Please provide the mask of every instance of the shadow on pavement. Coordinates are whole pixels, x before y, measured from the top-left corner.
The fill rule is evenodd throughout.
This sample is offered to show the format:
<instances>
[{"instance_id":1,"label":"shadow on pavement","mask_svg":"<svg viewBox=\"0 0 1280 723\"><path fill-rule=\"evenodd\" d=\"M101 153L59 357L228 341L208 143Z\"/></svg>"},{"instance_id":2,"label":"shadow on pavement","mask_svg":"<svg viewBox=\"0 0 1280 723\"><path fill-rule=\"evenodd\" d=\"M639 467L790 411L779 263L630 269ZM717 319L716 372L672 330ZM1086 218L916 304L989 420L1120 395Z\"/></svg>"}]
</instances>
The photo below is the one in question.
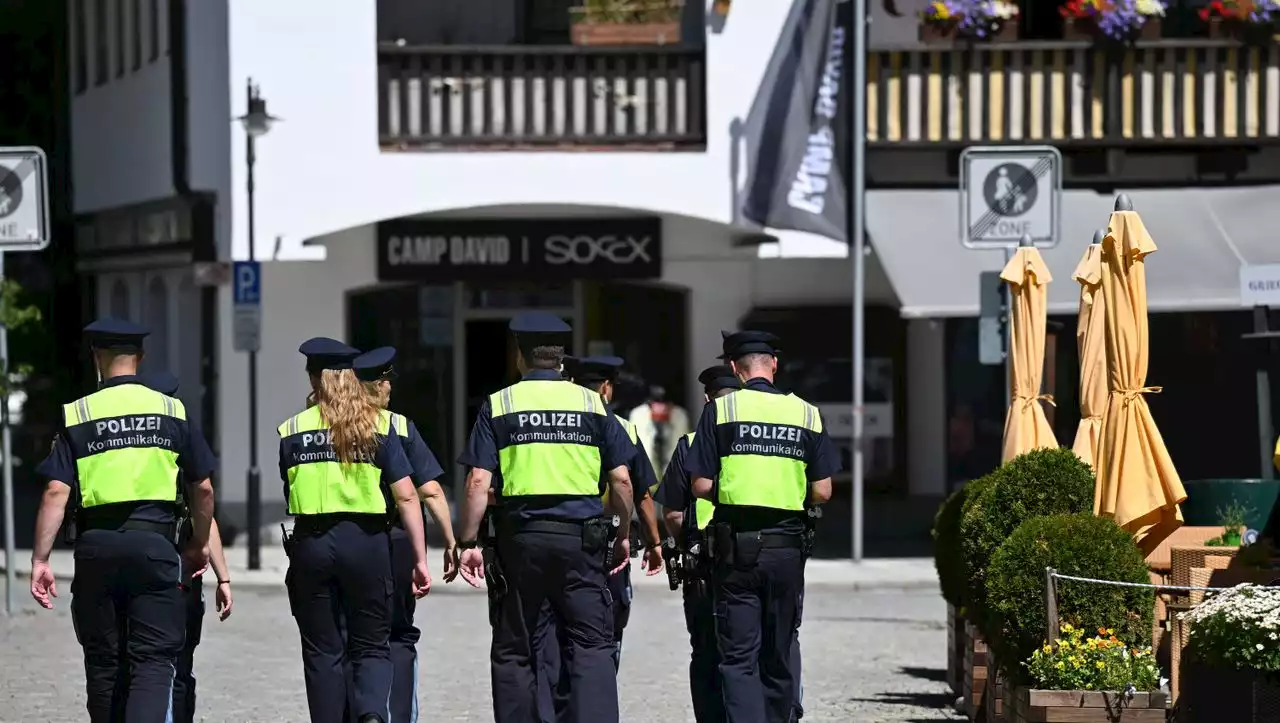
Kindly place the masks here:
<instances>
[{"instance_id":1,"label":"shadow on pavement","mask_svg":"<svg viewBox=\"0 0 1280 723\"><path fill-rule=\"evenodd\" d=\"M946 677L946 671L943 669L910 667L900 667L900 672L909 676L926 680L942 683L947 682Z\"/></svg>"}]
</instances>

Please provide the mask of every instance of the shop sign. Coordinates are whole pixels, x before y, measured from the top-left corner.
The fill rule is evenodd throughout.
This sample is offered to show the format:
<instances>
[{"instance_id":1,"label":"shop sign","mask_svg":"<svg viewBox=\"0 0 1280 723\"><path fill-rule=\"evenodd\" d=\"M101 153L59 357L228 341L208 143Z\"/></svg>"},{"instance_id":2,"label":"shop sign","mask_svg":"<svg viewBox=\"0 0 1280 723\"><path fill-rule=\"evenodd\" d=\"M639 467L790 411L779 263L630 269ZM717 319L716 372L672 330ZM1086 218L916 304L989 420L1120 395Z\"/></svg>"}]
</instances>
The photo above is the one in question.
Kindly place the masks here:
<instances>
[{"instance_id":1,"label":"shop sign","mask_svg":"<svg viewBox=\"0 0 1280 723\"><path fill-rule=\"evenodd\" d=\"M661 220L656 218L620 218L612 219L480 219L470 220L400 219L378 224L378 277L385 281L488 281L495 280L648 279L661 277Z\"/></svg>"},{"instance_id":2,"label":"shop sign","mask_svg":"<svg viewBox=\"0 0 1280 723\"><path fill-rule=\"evenodd\" d=\"M1265 306L1270 307L1280 307L1280 264L1265 264L1263 265L1242 265L1239 272L1241 305L1247 307Z\"/></svg>"}]
</instances>

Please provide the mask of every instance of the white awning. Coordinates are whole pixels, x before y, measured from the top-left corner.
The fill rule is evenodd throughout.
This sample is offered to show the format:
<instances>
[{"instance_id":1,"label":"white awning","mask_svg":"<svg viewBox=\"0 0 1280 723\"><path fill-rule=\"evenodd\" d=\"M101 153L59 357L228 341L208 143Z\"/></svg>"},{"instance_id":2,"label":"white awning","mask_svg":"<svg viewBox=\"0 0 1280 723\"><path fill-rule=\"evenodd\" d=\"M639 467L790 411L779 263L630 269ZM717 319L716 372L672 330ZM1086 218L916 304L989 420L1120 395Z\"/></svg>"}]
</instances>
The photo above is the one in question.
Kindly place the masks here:
<instances>
[{"instance_id":1,"label":"white awning","mask_svg":"<svg viewBox=\"0 0 1280 723\"><path fill-rule=\"evenodd\" d=\"M1151 311L1192 311L1240 309L1239 269L1242 264L1280 263L1280 186L1213 189L1144 190L1127 192L1159 249L1147 261L1148 296ZM867 223L870 240L902 304L903 317L973 316L979 313L979 273L1000 270L1004 263L1003 251L969 251L959 240L959 194L955 191L883 191L868 192ZM1078 306L1078 284L1070 277L1096 230L1105 228L1116 197L1085 191L1064 191L1063 199L1062 239L1056 248L1043 251L1053 276L1049 301L1051 313L1074 313Z\"/></svg>"}]
</instances>

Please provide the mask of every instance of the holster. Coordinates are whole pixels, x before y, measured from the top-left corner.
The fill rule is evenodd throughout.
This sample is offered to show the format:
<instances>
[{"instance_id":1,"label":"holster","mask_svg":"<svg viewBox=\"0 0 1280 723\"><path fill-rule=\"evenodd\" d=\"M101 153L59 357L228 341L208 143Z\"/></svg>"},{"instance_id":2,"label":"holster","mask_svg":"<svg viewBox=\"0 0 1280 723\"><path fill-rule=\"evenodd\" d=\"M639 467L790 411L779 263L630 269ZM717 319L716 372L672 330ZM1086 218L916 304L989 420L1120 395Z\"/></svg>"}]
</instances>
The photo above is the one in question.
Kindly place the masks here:
<instances>
[{"instance_id":1,"label":"holster","mask_svg":"<svg viewBox=\"0 0 1280 723\"><path fill-rule=\"evenodd\" d=\"M802 556L806 559L812 555L816 545L816 534L817 522L822 516L822 507L811 507L806 510L805 525L805 532L803 538Z\"/></svg>"},{"instance_id":2,"label":"holster","mask_svg":"<svg viewBox=\"0 0 1280 723\"><path fill-rule=\"evenodd\" d=\"M280 526L282 533L282 546L287 557L291 559L295 543L293 534L281 522Z\"/></svg>"},{"instance_id":3,"label":"holster","mask_svg":"<svg viewBox=\"0 0 1280 723\"><path fill-rule=\"evenodd\" d=\"M683 560L684 556L673 537L668 537L662 544L662 555L668 578L669 587L672 591L677 590L683 580L684 566Z\"/></svg>"},{"instance_id":4,"label":"holster","mask_svg":"<svg viewBox=\"0 0 1280 723\"><path fill-rule=\"evenodd\" d=\"M617 516L594 518L583 523L582 530L582 549L591 554L604 554L606 568L612 567L612 549L613 543L616 538L619 522Z\"/></svg>"}]
</instances>

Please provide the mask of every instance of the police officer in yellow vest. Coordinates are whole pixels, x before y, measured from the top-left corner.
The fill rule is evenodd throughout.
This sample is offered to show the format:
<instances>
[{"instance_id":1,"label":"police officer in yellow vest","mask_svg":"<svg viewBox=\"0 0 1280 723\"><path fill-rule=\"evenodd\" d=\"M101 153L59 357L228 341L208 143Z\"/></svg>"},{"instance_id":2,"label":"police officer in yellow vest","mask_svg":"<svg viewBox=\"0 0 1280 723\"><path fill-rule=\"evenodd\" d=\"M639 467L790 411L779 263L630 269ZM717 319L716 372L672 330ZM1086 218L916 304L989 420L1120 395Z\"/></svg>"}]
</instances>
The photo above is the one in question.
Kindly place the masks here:
<instances>
[{"instance_id":1,"label":"police officer in yellow vest","mask_svg":"<svg viewBox=\"0 0 1280 723\"><path fill-rule=\"evenodd\" d=\"M72 621L84 653L88 713L92 722L156 723L170 717L176 663L183 647L186 623L182 576L202 571L208 563L208 544L213 512L213 490L209 477L215 465L205 443L189 428L183 402L145 387L137 375L147 329L126 321L101 318L84 329L102 384L98 391L63 407L64 426L54 440L50 454L36 469L48 482L37 517L32 563L31 593L47 609L58 592L47 561L73 491L77 499L75 565L71 607ZM184 483L192 530L180 556L176 544L178 483ZM129 670L121 670L121 660L128 661Z\"/></svg>"},{"instance_id":2,"label":"police officer in yellow vest","mask_svg":"<svg viewBox=\"0 0 1280 723\"><path fill-rule=\"evenodd\" d=\"M712 520L714 505L709 499L695 499L684 465L691 441L695 438L696 432L689 432L678 441L655 497L656 501L664 507L664 520L668 531L684 555L695 555L694 569L700 580L686 580L682 591L686 625L690 637L691 655L689 667L690 687L694 714L697 723L724 723L726 716L718 678L719 657L715 635L714 613L709 589L704 578L708 573L708 562L701 553L707 548L702 533ZM704 399L709 405L715 400L741 388L741 383L729 366L719 365L702 370L698 378L704 389Z\"/></svg>"},{"instance_id":3,"label":"police officer in yellow vest","mask_svg":"<svg viewBox=\"0 0 1280 723\"><path fill-rule=\"evenodd\" d=\"M661 539L655 505L650 488L656 486L657 480L644 445L639 439L634 424L616 415L637 453L627 464L632 481L633 501L640 525L639 536L644 546L643 563L648 576L656 575L662 570ZM547 630L538 632L541 671L548 684L539 694L551 692L550 706L543 705L543 718L563 720L567 709L570 682L558 649L565 644L563 630L555 628L553 620L547 615ZM592 356L583 358L565 357L564 375L578 385L596 392L612 409L613 385L626 361L617 356ZM614 668L620 667L623 634L629 619L633 591L629 563L619 574L609 576L609 586L614 608ZM606 489L601 500L608 506L609 493Z\"/></svg>"},{"instance_id":4,"label":"police officer in yellow vest","mask_svg":"<svg viewBox=\"0 0 1280 723\"><path fill-rule=\"evenodd\" d=\"M616 723L619 718L616 677L612 662L613 613L607 581L610 569L619 570L629 562L629 524L634 507L632 485L627 466L636 449L599 394L563 380L561 369L571 330L560 318L541 312L526 312L514 318L509 327L515 336L521 381L494 394L482 404L460 464L470 468L460 519L460 571L466 581L478 587L485 574L484 559L476 541L491 485L496 496L497 551L506 582L493 631L491 666L495 723L527 723L538 720L538 665L534 637L545 610L564 631L570 649L560 651L568 662L570 691L567 718L574 723ZM606 485L610 492L611 521L600 498ZM617 539L611 550L608 542L610 523L616 520Z\"/></svg>"},{"instance_id":5,"label":"police officer in yellow vest","mask_svg":"<svg viewBox=\"0 0 1280 723\"><path fill-rule=\"evenodd\" d=\"M839 461L815 407L793 395L784 394L772 384L777 370L777 337L763 331L722 332L724 355L744 387L705 406L685 461L695 496L716 503L714 519L706 531L713 559L712 590L720 655L720 676L728 723L789 723L793 718L798 697L796 673L791 658L804 582L804 543L806 503L822 504L831 497L831 476L839 471Z\"/></svg>"},{"instance_id":6,"label":"police officer in yellow vest","mask_svg":"<svg viewBox=\"0 0 1280 723\"><path fill-rule=\"evenodd\" d=\"M413 547L413 585L416 596L425 595L430 585L421 508L410 476L412 471L397 435L390 430L390 416L376 406L352 371L352 362L360 352L331 338L314 338L300 345L316 404L280 424L280 471L289 512L296 520L286 545L290 564L286 579L292 613L299 628L310 717L313 723L343 723L348 694L344 666L350 662L354 690L351 712L359 723L391 723L389 704L393 673L389 650L393 580L388 532L390 502L392 498ZM340 626L340 616L346 623L345 641Z\"/></svg>"}]
</instances>

